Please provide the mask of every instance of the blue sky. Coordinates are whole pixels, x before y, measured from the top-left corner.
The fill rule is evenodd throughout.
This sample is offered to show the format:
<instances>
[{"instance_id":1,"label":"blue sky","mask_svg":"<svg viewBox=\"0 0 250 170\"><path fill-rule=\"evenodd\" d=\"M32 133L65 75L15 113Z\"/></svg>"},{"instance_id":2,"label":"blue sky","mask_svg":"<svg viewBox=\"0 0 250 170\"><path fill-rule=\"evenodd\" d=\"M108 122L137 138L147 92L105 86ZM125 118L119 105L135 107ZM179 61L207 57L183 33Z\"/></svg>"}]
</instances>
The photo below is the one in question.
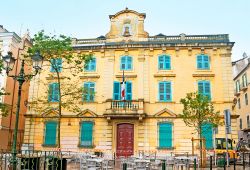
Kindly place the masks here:
<instances>
[{"instance_id":1,"label":"blue sky","mask_svg":"<svg viewBox=\"0 0 250 170\"><path fill-rule=\"evenodd\" d=\"M7 30L16 32L17 34L24 33L26 29L29 29L32 35L42 29L49 33L58 34L63 34L78 38L94 38L107 33L110 27L109 16L127 7L142 13L146 13L145 30L151 35L162 33L166 35L179 35L180 33L191 34L222 34L226 33L230 35L230 40L234 42L232 61L241 58L244 51L250 56L250 0L3 0L0 4L0 25L4 25Z\"/></svg>"}]
</instances>

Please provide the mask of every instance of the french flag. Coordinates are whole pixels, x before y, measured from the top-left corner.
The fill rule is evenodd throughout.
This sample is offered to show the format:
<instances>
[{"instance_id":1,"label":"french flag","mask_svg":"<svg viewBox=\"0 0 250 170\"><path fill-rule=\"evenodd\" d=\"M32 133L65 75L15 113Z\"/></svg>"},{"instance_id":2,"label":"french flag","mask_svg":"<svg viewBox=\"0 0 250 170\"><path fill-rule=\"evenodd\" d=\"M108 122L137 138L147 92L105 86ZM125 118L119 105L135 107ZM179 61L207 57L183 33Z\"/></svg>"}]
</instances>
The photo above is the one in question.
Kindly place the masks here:
<instances>
[{"instance_id":1,"label":"french flag","mask_svg":"<svg viewBox=\"0 0 250 170\"><path fill-rule=\"evenodd\" d=\"M125 92L126 84L125 86L126 82L125 82L124 69L123 71L123 79L121 83L121 99L124 100L125 100Z\"/></svg>"}]
</instances>

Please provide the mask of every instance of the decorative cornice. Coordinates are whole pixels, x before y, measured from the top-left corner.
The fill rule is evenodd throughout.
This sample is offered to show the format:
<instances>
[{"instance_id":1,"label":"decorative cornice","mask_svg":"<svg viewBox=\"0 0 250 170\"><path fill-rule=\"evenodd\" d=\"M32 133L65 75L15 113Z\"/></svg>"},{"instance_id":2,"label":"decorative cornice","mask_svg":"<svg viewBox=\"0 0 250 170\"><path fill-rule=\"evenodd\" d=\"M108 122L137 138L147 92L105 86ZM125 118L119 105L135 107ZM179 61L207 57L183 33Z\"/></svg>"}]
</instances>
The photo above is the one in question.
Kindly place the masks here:
<instances>
[{"instance_id":1,"label":"decorative cornice","mask_svg":"<svg viewBox=\"0 0 250 170\"><path fill-rule=\"evenodd\" d=\"M125 75L126 78L136 78L138 76L135 74L133 75ZM122 78L124 76L122 75L116 75L116 78Z\"/></svg>"},{"instance_id":2,"label":"decorative cornice","mask_svg":"<svg viewBox=\"0 0 250 170\"><path fill-rule=\"evenodd\" d=\"M176 74L163 73L161 74L154 74L154 77L176 77Z\"/></svg>"},{"instance_id":3,"label":"decorative cornice","mask_svg":"<svg viewBox=\"0 0 250 170\"><path fill-rule=\"evenodd\" d=\"M93 78L100 78L100 75L86 75L84 76L80 76L80 79L84 79Z\"/></svg>"},{"instance_id":4,"label":"decorative cornice","mask_svg":"<svg viewBox=\"0 0 250 170\"><path fill-rule=\"evenodd\" d=\"M54 76L48 76L50 77L45 77L47 81L48 80L54 80L58 78ZM65 79L66 77L65 76L61 76L60 79Z\"/></svg>"},{"instance_id":5,"label":"decorative cornice","mask_svg":"<svg viewBox=\"0 0 250 170\"><path fill-rule=\"evenodd\" d=\"M215 77L215 74L209 74L202 73L198 74L193 74L193 77Z\"/></svg>"}]
</instances>

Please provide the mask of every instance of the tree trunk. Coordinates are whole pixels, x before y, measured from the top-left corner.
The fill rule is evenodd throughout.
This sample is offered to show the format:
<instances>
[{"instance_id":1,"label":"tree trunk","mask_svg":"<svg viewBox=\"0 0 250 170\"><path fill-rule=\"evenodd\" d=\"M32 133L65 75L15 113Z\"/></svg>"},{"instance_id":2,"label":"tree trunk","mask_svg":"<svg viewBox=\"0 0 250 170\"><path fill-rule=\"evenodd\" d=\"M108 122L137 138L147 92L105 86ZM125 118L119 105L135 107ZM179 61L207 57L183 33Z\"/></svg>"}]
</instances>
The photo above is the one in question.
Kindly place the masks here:
<instances>
[{"instance_id":1,"label":"tree trunk","mask_svg":"<svg viewBox=\"0 0 250 170\"><path fill-rule=\"evenodd\" d=\"M199 132L198 130L200 144L200 156L201 160L200 158L201 162L201 167L203 167L203 156L202 152L203 148L202 143L202 139L201 126L199 126Z\"/></svg>"}]
</instances>

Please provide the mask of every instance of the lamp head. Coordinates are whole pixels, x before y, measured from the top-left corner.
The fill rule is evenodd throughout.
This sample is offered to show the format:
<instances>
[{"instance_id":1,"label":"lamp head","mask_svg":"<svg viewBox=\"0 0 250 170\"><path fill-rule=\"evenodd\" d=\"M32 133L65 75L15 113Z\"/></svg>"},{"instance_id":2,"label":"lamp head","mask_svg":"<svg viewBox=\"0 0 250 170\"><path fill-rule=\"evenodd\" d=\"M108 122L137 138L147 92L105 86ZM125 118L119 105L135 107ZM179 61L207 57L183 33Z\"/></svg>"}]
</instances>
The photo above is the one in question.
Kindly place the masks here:
<instances>
[{"instance_id":1,"label":"lamp head","mask_svg":"<svg viewBox=\"0 0 250 170\"><path fill-rule=\"evenodd\" d=\"M2 58L4 62L3 61L4 66L4 70L5 69L7 74L12 70L15 64L15 60L17 60L12 56L12 52L8 52L8 54L2 57Z\"/></svg>"},{"instance_id":2,"label":"lamp head","mask_svg":"<svg viewBox=\"0 0 250 170\"><path fill-rule=\"evenodd\" d=\"M30 58L32 58L33 64L33 68L37 71L38 71L42 68L43 60L43 56L41 56L39 52L37 52Z\"/></svg>"}]
</instances>

